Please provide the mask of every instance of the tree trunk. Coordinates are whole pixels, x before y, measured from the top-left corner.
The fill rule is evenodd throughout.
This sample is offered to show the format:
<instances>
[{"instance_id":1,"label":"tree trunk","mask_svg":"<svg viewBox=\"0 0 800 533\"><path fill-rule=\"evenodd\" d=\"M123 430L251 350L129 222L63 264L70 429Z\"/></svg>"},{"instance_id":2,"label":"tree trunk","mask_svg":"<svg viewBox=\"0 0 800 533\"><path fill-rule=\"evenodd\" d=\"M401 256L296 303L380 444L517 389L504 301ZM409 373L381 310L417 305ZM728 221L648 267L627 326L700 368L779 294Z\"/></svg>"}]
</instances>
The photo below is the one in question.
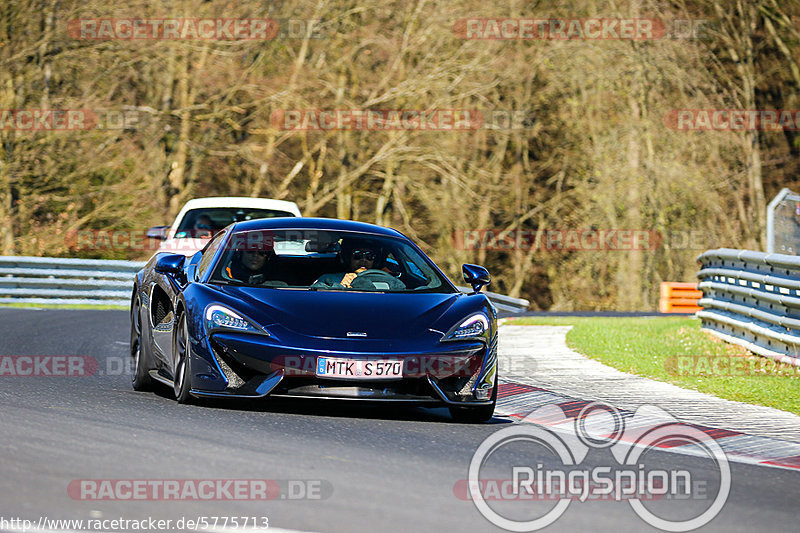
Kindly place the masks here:
<instances>
[{"instance_id":1,"label":"tree trunk","mask_svg":"<svg viewBox=\"0 0 800 533\"><path fill-rule=\"evenodd\" d=\"M194 87L190 87L189 79L190 73L190 55L188 51L181 59L178 83L178 97L180 109L180 126L177 150L175 158L172 163L168 178L170 188L169 211L170 218L176 216L186 199L187 188L186 177L186 172L192 120L192 112L191 108L194 104L196 91ZM200 57L197 62L197 71L201 71L207 57L209 48L207 44L202 50Z\"/></svg>"},{"instance_id":2,"label":"tree trunk","mask_svg":"<svg viewBox=\"0 0 800 533\"><path fill-rule=\"evenodd\" d=\"M13 197L10 165L15 135L15 131L0 131L0 255L14 255L15 251L14 240L15 242L13 207ZM9 109L15 107L15 95L13 79L9 73L0 70L0 109Z\"/></svg>"},{"instance_id":3,"label":"tree trunk","mask_svg":"<svg viewBox=\"0 0 800 533\"><path fill-rule=\"evenodd\" d=\"M11 184L5 146L0 147L0 255L14 255L13 209Z\"/></svg>"},{"instance_id":4,"label":"tree trunk","mask_svg":"<svg viewBox=\"0 0 800 533\"><path fill-rule=\"evenodd\" d=\"M386 207L393 192L395 180L395 170L396 162L392 157L386 161L385 176L381 192L377 200L375 210L375 224L380 225L385 225L385 215Z\"/></svg>"}]
</instances>

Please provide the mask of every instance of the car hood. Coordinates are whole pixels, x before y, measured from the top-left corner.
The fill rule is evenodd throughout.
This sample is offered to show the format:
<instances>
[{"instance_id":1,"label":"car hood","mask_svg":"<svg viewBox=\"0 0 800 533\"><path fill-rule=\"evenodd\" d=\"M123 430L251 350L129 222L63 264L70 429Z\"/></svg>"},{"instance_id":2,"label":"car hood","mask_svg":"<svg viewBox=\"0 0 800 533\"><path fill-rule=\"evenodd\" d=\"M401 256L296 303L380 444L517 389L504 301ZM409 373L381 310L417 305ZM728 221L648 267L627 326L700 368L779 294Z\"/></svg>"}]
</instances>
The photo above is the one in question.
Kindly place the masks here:
<instances>
[{"instance_id":1,"label":"car hood","mask_svg":"<svg viewBox=\"0 0 800 533\"><path fill-rule=\"evenodd\" d=\"M366 337L349 335L347 333L366 334L367 339L380 339L415 338L432 335L429 328L435 328L442 318L461 299L457 293L406 293L398 294L334 291L317 291L225 286L221 290L244 303L251 318L266 327L276 324L294 333L313 337L357 339Z\"/></svg>"}]
</instances>

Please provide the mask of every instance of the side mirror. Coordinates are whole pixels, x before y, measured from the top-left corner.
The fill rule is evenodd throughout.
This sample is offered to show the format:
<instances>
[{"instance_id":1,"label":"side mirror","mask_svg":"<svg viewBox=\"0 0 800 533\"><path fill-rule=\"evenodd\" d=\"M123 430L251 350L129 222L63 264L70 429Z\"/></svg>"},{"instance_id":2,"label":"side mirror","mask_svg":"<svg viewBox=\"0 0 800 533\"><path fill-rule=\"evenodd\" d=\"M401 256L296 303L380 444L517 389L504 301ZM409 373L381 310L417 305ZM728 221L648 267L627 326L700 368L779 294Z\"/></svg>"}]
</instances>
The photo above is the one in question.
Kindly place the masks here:
<instances>
[{"instance_id":1,"label":"side mirror","mask_svg":"<svg viewBox=\"0 0 800 533\"><path fill-rule=\"evenodd\" d=\"M463 276L466 283L473 287L474 293L479 293L482 287L490 284L491 280L489 272L482 266L471 264L462 264L462 270Z\"/></svg>"},{"instance_id":2,"label":"side mirror","mask_svg":"<svg viewBox=\"0 0 800 533\"><path fill-rule=\"evenodd\" d=\"M166 275L177 276L182 273L184 264L186 257L180 254L167 254L158 258L155 267L155 271L160 274Z\"/></svg>"},{"instance_id":3,"label":"side mirror","mask_svg":"<svg viewBox=\"0 0 800 533\"><path fill-rule=\"evenodd\" d=\"M150 228L147 232L146 237L152 239L162 240L162 241L167 239L168 229L169 231L170 226L156 226Z\"/></svg>"}]
</instances>

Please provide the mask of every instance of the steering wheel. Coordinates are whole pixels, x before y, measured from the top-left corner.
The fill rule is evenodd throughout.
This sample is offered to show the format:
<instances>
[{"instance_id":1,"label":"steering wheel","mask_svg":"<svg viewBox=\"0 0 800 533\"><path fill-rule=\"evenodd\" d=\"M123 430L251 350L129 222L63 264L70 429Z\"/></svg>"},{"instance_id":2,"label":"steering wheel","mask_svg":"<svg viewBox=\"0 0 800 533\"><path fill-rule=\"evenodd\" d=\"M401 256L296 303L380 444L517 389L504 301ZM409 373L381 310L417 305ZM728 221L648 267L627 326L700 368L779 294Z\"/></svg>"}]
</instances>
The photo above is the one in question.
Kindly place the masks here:
<instances>
[{"instance_id":1,"label":"steering wheel","mask_svg":"<svg viewBox=\"0 0 800 533\"><path fill-rule=\"evenodd\" d=\"M357 275L355 279L351 283L351 287L356 288L376 288L374 282L390 283L390 286L398 281L396 277L380 269L367 269Z\"/></svg>"}]
</instances>

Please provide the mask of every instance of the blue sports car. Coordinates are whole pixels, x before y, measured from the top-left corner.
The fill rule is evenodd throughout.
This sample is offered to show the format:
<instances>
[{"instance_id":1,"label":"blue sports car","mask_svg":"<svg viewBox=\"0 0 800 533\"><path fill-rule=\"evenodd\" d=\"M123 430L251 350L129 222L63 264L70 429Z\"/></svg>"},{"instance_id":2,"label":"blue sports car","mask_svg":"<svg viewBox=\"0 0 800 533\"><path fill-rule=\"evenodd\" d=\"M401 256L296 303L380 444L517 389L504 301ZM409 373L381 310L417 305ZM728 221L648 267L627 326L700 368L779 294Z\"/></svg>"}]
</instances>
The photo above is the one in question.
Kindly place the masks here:
<instances>
[{"instance_id":1,"label":"blue sports car","mask_svg":"<svg viewBox=\"0 0 800 533\"><path fill-rule=\"evenodd\" d=\"M415 244L398 231L364 223L319 218L275 218L234 223L220 232L194 257L157 253L136 276L132 298L130 351L134 362L133 389L146 391L157 381L172 388L179 403L203 397L256 398L271 396L368 400L448 407L455 419L476 422L491 419L497 397L497 329L495 308L479 289L490 282L489 273L478 265L463 264L463 276L474 292L462 294Z\"/></svg>"}]
</instances>

